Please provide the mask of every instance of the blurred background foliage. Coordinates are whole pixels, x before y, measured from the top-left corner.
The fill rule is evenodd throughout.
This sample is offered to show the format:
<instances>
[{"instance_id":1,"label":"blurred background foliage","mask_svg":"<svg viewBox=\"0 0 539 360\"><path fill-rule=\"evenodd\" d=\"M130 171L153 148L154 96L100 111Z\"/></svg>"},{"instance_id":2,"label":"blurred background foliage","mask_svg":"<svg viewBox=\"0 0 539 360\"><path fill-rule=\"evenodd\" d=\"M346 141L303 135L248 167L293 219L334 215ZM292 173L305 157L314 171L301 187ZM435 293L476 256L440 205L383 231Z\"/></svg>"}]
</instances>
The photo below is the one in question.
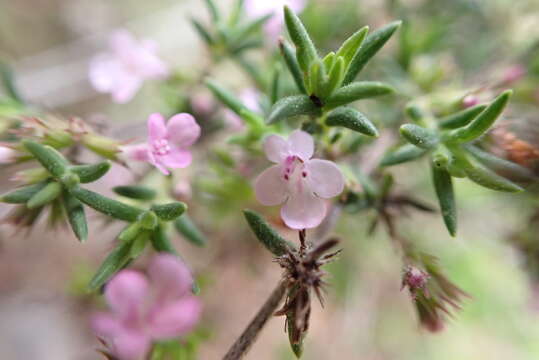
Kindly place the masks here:
<instances>
[{"instance_id":1,"label":"blurred background foliage","mask_svg":"<svg viewBox=\"0 0 539 360\"><path fill-rule=\"evenodd\" d=\"M420 213L397 217L398 232L421 250L437 256L444 273L470 295L442 331L432 334L420 328L409 294L401 289L401 258L383 228L368 234L375 212L370 210L340 216L335 232L342 238L343 254L330 268L331 278L326 309L314 305L311 330L306 344L305 359L515 359L530 360L539 358L539 230L537 189L514 195L491 192L469 181L455 181L460 224L457 238L449 237L438 214ZM210 75L237 94L248 87L262 89L279 59L276 39L267 40L263 49L248 51L244 58L216 58L210 54L188 20L192 17L208 22L208 15L202 1L194 0L140 2L132 0L0 0L0 59L12 67L17 87L27 103L61 117L78 116L93 124L102 124L107 134L125 140L143 136L145 120L150 112L192 111L195 98L213 99L200 80ZM398 90L395 96L361 103L361 110L384 131L375 144L363 138L351 139L360 149L353 161L367 173L376 166L382 150L398 142L398 125L406 122L403 110L409 100L427 99L437 115L454 111L468 94L489 102L498 91L510 87L516 91L499 128L539 150L539 2L535 0L311 0L301 16L322 54L331 51L364 24L374 29L398 18L404 21L402 28L361 75L362 80L375 79L390 83ZM226 113L212 100L209 112L196 115L206 133L196 148L194 165L177 173L173 181L191 181L190 215L210 240L207 248L197 248L178 239L173 239L198 276L205 307L203 326L195 336L199 359L218 359L253 315L279 277L280 271L254 240L240 213L247 206L262 211L285 236L295 237L282 226L276 211L260 208L252 196L251 180L264 165L247 153L225 142L227 137L216 131L226 124ZM98 343L88 329L88 315L100 301L81 290L108 249L118 226L103 227L101 218L95 214L89 242L81 247L67 231L45 231L43 224L29 232L2 224L0 232L0 355L7 359L95 359ZM116 105L92 90L87 79L88 60L105 46L108 33L123 26L139 36L156 39L164 59L174 68L174 76L165 83L148 83L129 105ZM425 160L390 168L398 192L409 194L429 204L436 204ZM246 359L292 359L281 321L272 320ZM495 132L484 141L490 150L537 171L537 158L523 156ZM132 174L122 168L101 185L101 192L128 179ZM0 173L2 191L11 187L10 179L18 167ZM169 186L158 176L150 176L143 181L159 189ZM515 65L525 72L515 80L506 78ZM224 10L231 1L218 1Z\"/></svg>"}]
</instances>

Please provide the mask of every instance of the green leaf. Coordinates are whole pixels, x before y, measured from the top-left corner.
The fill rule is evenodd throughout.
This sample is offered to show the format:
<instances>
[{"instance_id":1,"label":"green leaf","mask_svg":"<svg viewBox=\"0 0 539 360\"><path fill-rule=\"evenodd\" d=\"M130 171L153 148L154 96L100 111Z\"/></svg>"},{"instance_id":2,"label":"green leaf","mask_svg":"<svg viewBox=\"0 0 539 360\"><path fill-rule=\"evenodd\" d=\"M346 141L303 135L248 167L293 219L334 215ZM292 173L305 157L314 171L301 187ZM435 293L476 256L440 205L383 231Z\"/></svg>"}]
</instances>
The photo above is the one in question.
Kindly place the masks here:
<instances>
[{"instance_id":1,"label":"green leaf","mask_svg":"<svg viewBox=\"0 0 539 360\"><path fill-rule=\"evenodd\" d=\"M292 40L296 47L296 57L299 65L303 72L307 74L312 62L318 59L317 51L305 28L295 13L286 5L284 9L286 27Z\"/></svg>"},{"instance_id":2,"label":"green leaf","mask_svg":"<svg viewBox=\"0 0 539 360\"><path fill-rule=\"evenodd\" d=\"M235 42L240 42L245 39L258 30L273 16L273 14L269 14L260 17L240 27L235 31L233 33L232 38L233 38L232 42L237 41Z\"/></svg>"},{"instance_id":3,"label":"green leaf","mask_svg":"<svg viewBox=\"0 0 539 360\"><path fill-rule=\"evenodd\" d=\"M150 235L151 242L154 249L159 252L164 252L169 253L174 255L178 255L178 253L174 247L171 243L167 235L163 226L158 226Z\"/></svg>"},{"instance_id":4,"label":"green leaf","mask_svg":"<svg viewBox=\"0 0 539 360\"><path fill-rule=\"evenodd\" d=\"M420 107L415 104L408 104L405 109L406 114L414 123L418 124L422 123L426 116L426 115Z\"/></svg>"},{"instance_id":5,"label":"green leaf","mask_svg":"<svg viewBox=\"0 0 539 360\"><path fill-rule=\"evenodd\" d=\"M11 68L6 64L0 61L0 75L5 92L12 99L21 104L24 104L24 101L22 97L19 93L15 85L15 81L13 72Z\"/></svg>"},{"instance_id":6,"label":"green leaf","mask_svg":"<svg viewBox=\"0 0 539 360\"><path fill-rule=\"evenodd\" d=\"M182 202L174 202L166 204L158 205L153 205L151 208L160 219L164 221L170 221L175 219L181 216L187 209L187 205Z\"/></svg>"},{"instance_id":7,"label":"green leaf","mask_svg":"<svg viewBox=\"0 0 539 360\"><path fill-rule=\"evenodd\" d=\"M88 235L88 227L85 214L84 208L81 202L73 196L67 192L64 192L63 197L63 204L67 218L73 232L79 241L83 242L87 239Z\"/></svg>"},{"instance_id":8,"label":"green leaf","mask_svg":"<svg viewBox=\"0 0 539 360\"><path fill-rule=\"evenodd\" d=\"M214 23L218 23L220 18L220 15L218 9L213 0L205 0L206 5L210 13L212 20Z\"/></svg>"},{"instance_id":9,"label":"green leaf","mask_svg":"<svg viewBox=\"0 0 539 360\"><path fill-rule=\"evenodd\" d=\"M342 57L344 61L345 69L349 65L355 55L366 37L369 30L369 26L365 26L359 30L347 39L342 45L337 52L337 57Z\"/></svg>"},{"instance_id":10,"label":"green leaf","mask_svg":"<svg viewBox=\"0 0 539 360\"><path fill-rule=\"evenodd\" d=\"M405 124L400 127L400 134L408 141L412 144L423 149L429 150L435 148L439 143L439 139L436 133L433 131L414 124Z\"/></svg>"},{"instance_id":11,"label":"green leaf","mask_svg":"<svg viewBox=\"0 0 539 360\"><path fill-rule=\"evenodd\" d=\"M349 66L342 84L346 85L352 82L367 63L383 46L390 38L397 29L398 29L402 22L400 21L395 21L375 31L368 36L367 37L361 46L356 52Z\"/></svg>"},{"instance_id":12,"label":"green leaf","mask_svg":"<svg viewBox=\"0 0 539 360\"><path fill-rule=\"evenodd\" d=\"M446 169L440 168L433 164L431 167L433 183L440 207L444 222L451 236L455 237L457 229L457 220L456 207L453 186L451 176Z\"/></svg>"},{"instance_id":13,"label":"green leaf","mask_svg":"<svg viewBox=\"0 0 539 360\"><path fill-rule=\"evenodd\" d=\"M322 62L326 71L329 71L332 67L336 58L335 53L333 52L329 52L322 60Z\"/></svg>"},{"instance_id":14,"label":"green leaf","mask_svg":"<svg viewBox=\"0 0 539 360\"><path fill-rule=\"evenodd\" d=\"M310 98L306 95L297 95L295 96L285 97L276 102L271 109L266 122L268 125L279 121L285 119L301 115L319 115L321 112L320 108L316 106Z\"/></svg>"},{"instance_id":15,"label":"green leaf","mask_svg":"<svg viewBox=\"0 0 539 360\"><path fill-rule=\"evenodd\" d=\"M120 242L115 248L107 257L103 262L90 282L88 286L88 291L94 291L98 289L103 285L117 272L127 265L131 259L130 250L133 242Z\"/></svg>"},{"instance_id":16,"label":"green leaf","mask_svg":"<svg viewBox=\"0 0 539 360\"><path fill-rule=\"evenodd\" d=\"M193 18L190 19L190 20L193 26L202 39L206 42L206 44L210 46L211 45L215 43L215 41L212 36L206 28L197 20Z\"/></svg>"},{"instance_id":17,"label":"green leaf","mask_svg":"<svg viewBox=\"0 0 539 360\"><path fill-rule=\"evenodd\" d=\"M96 210L107 215L117 219L132 222L137 221L140 214L142 214L143 210L106 197L92 191L78 187L70 190L73 195L82 202Z\"/></svg>"},{"instance_id":18,"label":"green leaf","mask_svg":"<svg viewBox=\"0 0 539 360\"><path fill-rule=\"evenodd\" d=\"M227 90L212 80L206 80L206 84L209 89L219 101L229 108L239 116L243 111L251 111L246 108L242 102L237 97Z\"/></svg>"},{"instance_id":19,"label":"green leaf","mask_svg":"<svg viewBox=\"0 0 539 360\"><path fill-rule=\"evenodd\" d=\"M141 224L138 222L133 222L128 225L122 230L118 236L118 239L123 242L130 242L136 238L143 230Z\"/></svg>"},{"instance_id":20,"label":"green leaf","mask_svg":"<svg viewBox=\"0 0 539 360\"><path fill-rule=\"evenodd\" d=\"M132 243L129 254L130 258L135 259L139 257L142 253L147 245L150 238L150 233L147 231L143 231L138 235Z\"/></svg>"},{"instance_id":21,"label":"green leaf","mask_svg":"<svg viewBox=\"0 0 539 360\"><path fill-rule=\"evenodd\" d=\"M458 112L454 114L447 116L443 118L439 121L439 127L446 129L454 129L462 127L467 125L488 106L480 104L482 105L477 105Z\"/></svg>"},{"instance_id":22,"label":"green leaf","mask_svg":"<svg viewBox=\"0 0 539 360\"><path fill-rule=\"evenodd\" d=\"M323 99L325 94L324 93L324 89L329 79L325 69L324 65L321 60L317 60L312 63L309 71L308 82L308 90L311 94L316 96L319 98Z\"/></svg>"},{"instance_id":23,"label":"green leaf","mask_svg":"<svg viewBox=\"0 0 539 360\"><path fill-rule=\"evenodd\" d=\"M197 246L204 247L207 243L207 238L201 233L197 227L188 216L189 215L185 214L178 218L174 221L174 225L178 233L185 237L188 241Z\"/></svg>"},{"instance_id":24,"label":"green leaf","mask_svg":"<svg viewBox=\"0 0 539 360\"><path fill-rule=\"evenodd\" d=\"M154 230L159 224L159 220L156 214L152 211L145 211L140 215L138 217L138 221L137 221L143 229L150 230Z\"/></svg>"},{"instance_id":25,"label":"green leaf","mask_svg":"<svg viewBox=\"0 0 539 360\"><path fill-rule=\"evenodd\" d=\"M78 175L81 183L88 183L96 181L107 173L111 166L110 161L106 160L95 164L81 165L72 166L69 168L74 174Z\"/></svg>"},{"instance_id":26,"label":"green leaf","mask_svg":"<svg viewBox=\"0 0 539 360\"><path fill-rule=\"evenodd\" d=\"M307 93L304 82L302 73L296 58L294 49L290 46L288 44L285 40L281 39L279 41L279 45L281 53L290 72L299 91L304 94L308 94Z\"/></svg>"},{"instance_id":27,"label":"green leaf","mask_svg":"<svg viewBox=\"0 0 539 360\"><path fill-rule=\"evenodd\" d=\"M380 166L390 166L406 162L417 159L426 154L427 150L418 147L412 144L405 144L385 154L380 163Z\"/></svg>"},{"instance_id":28,"label":"green leaf","mask_svg":"<svg viewBox=\"0 0 539 360\"><path fill-rule=\"evenodd\" d=\"M459 159L458 164L462 169L470 180L484 187L494 190L504 192L520 192L524 190L523 188L515 184L509 180L500 176L488 169L478 163L472 161Z\"/></svg>"},{"instance_id":29,"label":"green leaf","mask_svg":"<svg viewBox=\"0 0 539 360\"><path fill-rule=\"evenodd\" d=\"M462 143L469 142L476 139L485 133L492 125L503 111L509 100L512 94L512 90L507 90L500 95L482 112L466 126L453 130L447 134L447 140L456 143Z\"/></svg>"},{"instance_id":30,"label":"green leaf","mask_svg":"<svg viewBox=\"0 0 539 360\"><path fill-rule=\"evenodd\" d=\"M49 203L55 199L61 194L62 190L62 185L55 181L49 183L30 198L26 204L27 208L34 209L45 205Z\"/></svg>"},{"instance_id":31,"label":"green leaf","mask_svg":"<svg viewBox=\"0 0 539 360\"><path fill-rule=\"evenodd\" d=\"M357 100L379 96L389 94L394 92L393 88L386 84L379 82L374 82L366 81L364 82L356 82L342 87L338 89L330 96L325 105L328 108L333 108L353 102Z\"/></svg>"},{"instance_id":32,"label":"green leaf","mask_svg":"<svg viewBox=\"0 0 539 360\"><path fill-rule=\"evenodd\" d=\"M324 92L324 97L331 95L341 84L344 76L344 70L345 66L343 58L339 57L334 63L329 73L329 79L328 83Z\"/></svg>"},{"instance_id":33,"label":"green leaf","mask_svg":"<svg viewBox=\"0 0 539 360\"><path fill-rule=\"evenodd\" d=\"M279 256L286 254L291 247L291 245L274 230L267 223L259 214L251 210L244 210L244 215L251 229L261 243L274 255Z\"/></svg>"},{"instance_id":34,"label":"green leaf","mask_svg":"<svg viewBox=\"0 0 539 360\"><path fill-rule=\"evenodd\" d=\"M153 200L157 194L155 190L142 185L128 185L124 186L118 186L111 188L116 194L133 199L142 200Z\"/></svg>"},{"instance_id":35,"label":"green leaf","mask_svg":"<svg viewBox=\"0 0 539 360\"><path fill-rule=\"evenodd\" d=\"M68 171L69 164L65 157L52 147L45 145L40 144L36 142L29 140L23 140L22 143L27 150L34 156L51 175L58 179Z\"/></svg>"},{"instance_id":36,"label":"green leaf","mask_svg":"<svg viewBox=\"0 0 539 360\"><path fill-rule=\"evenodd\" d=\"M3 202L13 204L21 204L25 203L48 184L44 181L36 184L23 187L2 195L0 198L0 202Z\"/></svg>"},{"instance_id":37,"label":"green leaf","mask_svg":"<svg viewBox=\"0 0 539 360\"><path fill-rule=\"evenodd\" d=\"M347 107L339 107L329 113L326 119L326 125L331 126L341 126L363 134L369 136L378 137L378 132L375 126L362 113L357 110L353 108Z\"/></svg>"},{"instance_id":38,"label":"green leaf","mask_svg":"<svg viewBox=\"0 0 539 360\"><path fill-rule=\"evenodd\" d=\"M281 67L277 65L274 68L273 74L270 91L270 100L271 104L273 104L279 99L280 85L280 79Z\"/></svg>"},{"instance_id":39,"label":"green leaf","mask_svg":"<svg viewBox=\"0 0 539 360\"><path fill-rule=\"evenodd\" d=\"M473 145L468 145L464 147L470 154L483 164L492 170L517 179L530 181L536 179L533 173L528 169L518 164L496 156L481 149Z\"/></svg>"}]
</instances>

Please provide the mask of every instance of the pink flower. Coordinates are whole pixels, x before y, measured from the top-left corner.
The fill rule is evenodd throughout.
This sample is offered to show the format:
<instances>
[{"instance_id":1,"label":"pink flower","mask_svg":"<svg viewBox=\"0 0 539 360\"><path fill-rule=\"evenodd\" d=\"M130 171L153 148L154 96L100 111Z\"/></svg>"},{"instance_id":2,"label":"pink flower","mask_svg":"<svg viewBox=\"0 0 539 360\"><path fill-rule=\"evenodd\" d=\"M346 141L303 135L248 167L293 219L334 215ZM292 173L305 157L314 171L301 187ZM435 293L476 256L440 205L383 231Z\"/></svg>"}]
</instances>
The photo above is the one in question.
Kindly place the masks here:
<instances>
[{"instance_id":1,"label":"pink flower","mask_svg":"<svg viewBox=\"0 0 539 360\"><path fill-rule=\"evenodd\" d=\"M285 203L281 210L281 216L286 225L293 229L301 229L317 227L326 215L326 204L325 199L339 195L344 189L344 177L336 165L332 161L317 159L311 159L314 151L314 141L309 134L300 130L296 130L290 134L288 141L277 135L271 135L266 138L264 145L264 150L268 159L276 164L262 172L255 181L255 193L258 200L264 205L269 206Z\"/></svg>"},{"instance_id":2,"label":"pink flower","mask_svg":"<svg viewBox=\"0 0 539 360\"><path fill-rule=\"evenodd\" d=\"M245 0L245 7L247 15L252 18L258 18L270 14L274 15L264 24L264 30L268 39L276 43L278 37L282 30L284 23L283 9L285 5L289 6L291 10L297 13L302 11L306 4L306 0L274 0L270 1L262 0Z\"/></svg>"},{"instance_id":3,"label":"pink flower","mask_svg":"<svg viewBox=\"0 0 539 360\"><path fill-rule=\"evenodd\" d=\"M523 65L517 64L509 67L505 69L503 74L502 81L506 84L510 84L518 81L523 78L526 74L527 70L526 69Z\"/></svg>"},{"instance_id":4,"label":"pink flower","mask_svg":"<svg viewBox=\"0 0 539 360\"><path fill-rule=\"evenodd\" d=\"M186 113L182 113L172 116L166 125L163 116L157 112L149 116L148 121L148 142L141 144L121 147L121 149L131 160L149 162L160 170L163 174L168 175L170 171L166 168L185 168L191 163L192 159L191 153L187 148L193 144L199 137L201 130L194 117Z\"/></svg>"},{"instance_id":5,"label":"pink flower","mask_svg":"<svg viewBox=\"0 0 539 360\"><path fill-rule=\"evenodd\" d=\"M132 270L122 270L108 283L105 289L105 298L112 311L107 313L97 313L92 320L92 326L97 335L105 341L115 356L122 360L138 360L143 358L149 350L152 342L179 337L191 331L199 320L201 309L201 305L199 301L191 292L193 281L191 274L185 265L175 256L167 254L155 255L150 264L147 277L140 272Z\"/></svg>"},{"instance_id":6,"label":"pink flower","mask_svg":"<svg viewBox=\"0 0 539 360\"><path fill-rule=\"evenodd\" d=\"M164 78L168 73L167 66L156 56L156 44L150 40L145 40L138 42L127 30L119 30L112 34L109 45L110 51L106 53L99 54L90 62L89 79L93 87L98 91L104 93L110 93L114 101L118 103L125 103L131 100L146 79Z\"/></svg>"},{"instance_id":7,"label":"pink flower","mask_svg":"<svg viewBox=\"0 0 539 360\"><path fill-rule=\"evenodd\" d=\"M256 90L252 88L246 88L240 93L239 98L245 107L250 110L254 112L260 112L261 108L259 103L260 97L260 93ZM235 113L231 110L227 108L224 112L224 118L227 125L234 130L241 130L244 126L242 119Z\"/></svg>"}]
</instances>

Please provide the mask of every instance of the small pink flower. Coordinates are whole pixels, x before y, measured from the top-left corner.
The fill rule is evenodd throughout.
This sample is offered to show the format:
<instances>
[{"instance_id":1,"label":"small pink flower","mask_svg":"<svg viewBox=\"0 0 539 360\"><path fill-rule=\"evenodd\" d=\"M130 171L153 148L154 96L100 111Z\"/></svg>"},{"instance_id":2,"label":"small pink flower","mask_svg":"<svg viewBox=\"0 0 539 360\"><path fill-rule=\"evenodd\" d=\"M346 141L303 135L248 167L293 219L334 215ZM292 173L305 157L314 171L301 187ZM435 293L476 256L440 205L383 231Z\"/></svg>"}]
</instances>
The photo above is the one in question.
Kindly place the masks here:
<instances>
[{"instance_id":1,"label":"small pink flower","mask_svg":"<svg viewBox=\"0 0 539 360\"><path fill-rule=\"evenodd\" d=\"M256 90L252 88L246 88L240 93L239 98L245 107L250 110L254 112L260 112L261 108L259 103L260 97L260 93ZM224 118L227 125L234 130L241 130L244 126L243 120L235 113L231 110L227 108L224 113Z\"/></svg>"},{"instance_id":2,"label":"small pink flower","mask_svg":"<svg viewBox=\"0 0 539 360\"><path fill-rule=\"evenodd\" d=\"M255 181L255 193L257 198L263 205L270 206L284 204L281 210L281 216L286 225L293 229L303 229L316 227L321 223L326 214L326 199L339 195L344 189L344 177L336 165L331 161L319 159L311 159L314 152L314 142L312 137L306 132L299 130L294 130L286 140L279 136L271 135L266 138L264 145L264 150L268 159L276 164L267 169L259 175Z\"/></svg>"},{"instance_id":3,"label":"small pink flower","mask_svg":"<svg viewBox=\"0 0 539 360\"><path fill-rule=\"evenodd\" d=\"M282 30L284 23L283 9L285 5L289 6L291 10L297 13L302 11L306 5L306 0L274 0L270 1L260 0L245 0L245 7L247 15L252 18L258 18L270 14L274 15L264 24L264 32L269 40L276 43L276 41Z\"/></svg>"},{"instance_id":4,"label":"small pink flower","mask_svg":"<svg viewBox=\"0 0 539 360\"><path fill-rule=\"evenodd\" d=\"M185 168L191 163L192 159L191 153L187 148L193 144L199 137L201 130L194 117L186 113L182 113L172 116L166 124L163 116L157 112L149 116L148 121L148 142L136 145L126 146L121 148L128 158L137 161L144 161L149 162L160 170L163 174L168 175L170 171L166 168Z\"/></svg>"},{"instance_id":5,"label":"small pink flower","mask_svg":"<svg viewBox=\"0 0 539 360\"><path fill-rule=\"evenodd\" d=\"M17 156L17 152L14 150L8 147L4 146L0 146L0 164L4 165L13 163L16 160Z\"/></svg>"},{"instance_id":6,"label":"small pink flower","mask_svg":"<svg viewBox=\"0 0 539 360\"><path fill-rule=\"evenodd\" d=\"M105 341L115 356L122 360L141 360L149 351L152 341L156 341L174 338L184 335L193 329L199 319L201 311L201 305L199 301L191 292L193 281L191 274L185 265L175 256L167 254L155 255L150 264L147 277L140 272L132 270L122 270L108 283L105 289L105 298L112 311L107 313L97 313L92 320L92 326L97 335Z\"/></svg>"},{"instance_id":7,"label":"small pink flower","mask_svg":"<svg viewBox=\"0 0 539 360\"><path fill-rule=\"evenodd\" d=\"M526 74L527 70L526 69L523 65L517 64L509 67L505 69L502 77L502 81L506 84L508 85L512 83L516 82L523 78Z\"/></svg>"},{"instance_id":8,"label":"small pink flower","mask_svg":"<svg viewBox=\"0 0 539 360\"><path fill-rule=\"evenodd\" d=\"M462 105L464 108L468 108L476 105L479 104L479 98L475 95L470 94L470 95L465 96L462 100Z\"/></svg>"},{"instance_id":9,"label":"small pink flower","mask_svg":"<svg viewBox=\"0 0 539 360\"><path fill-rule=\"evenodd\" d=\"M118 30L112 34L109 45L110 51L106 53L99 54L90 62L89 79L93 87L98 91L104 93L110 93L114 101L118 103L125 103L131 100L142 85L145 80L151 79L162 78L168 75L168 71L167 66L156 56L156 44L150 40L145 40L138 42L127 30Z\"/></svg>"}]
</instances>

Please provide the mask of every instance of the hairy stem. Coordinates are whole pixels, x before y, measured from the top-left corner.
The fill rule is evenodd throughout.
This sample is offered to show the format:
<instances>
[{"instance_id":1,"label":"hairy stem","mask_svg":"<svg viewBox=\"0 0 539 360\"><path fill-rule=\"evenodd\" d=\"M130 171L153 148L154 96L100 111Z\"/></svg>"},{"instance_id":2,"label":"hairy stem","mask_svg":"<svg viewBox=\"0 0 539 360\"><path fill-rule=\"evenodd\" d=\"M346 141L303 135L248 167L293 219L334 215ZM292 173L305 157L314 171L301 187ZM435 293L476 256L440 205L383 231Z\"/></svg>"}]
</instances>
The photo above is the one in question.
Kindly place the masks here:
<instances>
[{"instance_id":1,"label":"hairy stem","mask_svg":"<svg viewBox=\"0 0 539 360\"><path fill-rule=\"evenodd\" d=\"M274 313L284 297L286 288L286 281L280 281L277 287L273 291L262 307L244 331L232 346L223 358L223 360L238 360L243 358L257 338L259 334L266 324L268 320Z\"/></svg>"}]
</instances>

